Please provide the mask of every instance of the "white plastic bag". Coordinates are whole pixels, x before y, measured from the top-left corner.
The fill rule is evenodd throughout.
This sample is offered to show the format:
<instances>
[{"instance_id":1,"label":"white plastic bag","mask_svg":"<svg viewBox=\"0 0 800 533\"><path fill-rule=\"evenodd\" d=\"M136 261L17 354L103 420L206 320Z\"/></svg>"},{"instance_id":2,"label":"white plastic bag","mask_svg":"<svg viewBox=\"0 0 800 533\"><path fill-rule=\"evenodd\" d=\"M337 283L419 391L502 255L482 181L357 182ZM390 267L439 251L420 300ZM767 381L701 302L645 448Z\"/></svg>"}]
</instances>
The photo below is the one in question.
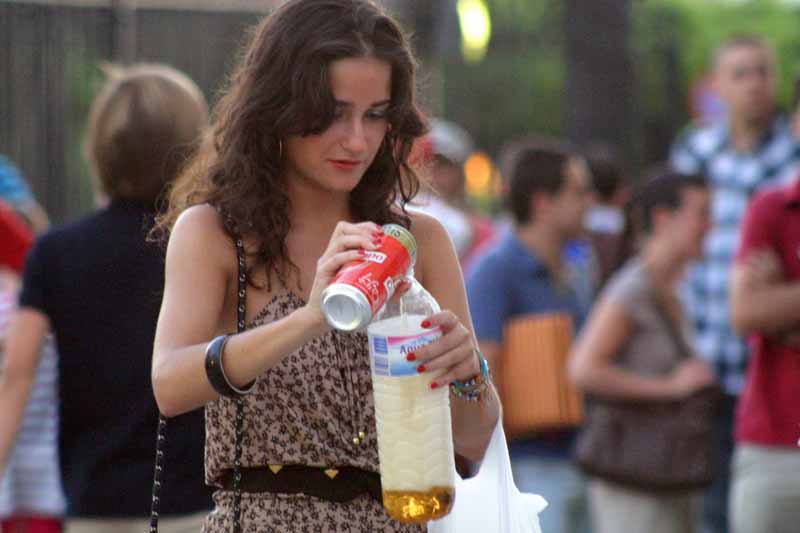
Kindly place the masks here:
<instances>
[{"instance_id":1,"label":"white plastic bag","mask_svg":"<svg viewBox=\"0 0 800 533\"><path fill-rule=\"evenodd\" d=\"M547 506L547 502L539 495L522 493L517 489L513 479L506 440L501 421L498 421L478 474L464 481L457 475L455 488L456 494L454 506L450 514L439 520L428 523L428 533L541 533L538 515Z\"/></svg>"}]
</instances>

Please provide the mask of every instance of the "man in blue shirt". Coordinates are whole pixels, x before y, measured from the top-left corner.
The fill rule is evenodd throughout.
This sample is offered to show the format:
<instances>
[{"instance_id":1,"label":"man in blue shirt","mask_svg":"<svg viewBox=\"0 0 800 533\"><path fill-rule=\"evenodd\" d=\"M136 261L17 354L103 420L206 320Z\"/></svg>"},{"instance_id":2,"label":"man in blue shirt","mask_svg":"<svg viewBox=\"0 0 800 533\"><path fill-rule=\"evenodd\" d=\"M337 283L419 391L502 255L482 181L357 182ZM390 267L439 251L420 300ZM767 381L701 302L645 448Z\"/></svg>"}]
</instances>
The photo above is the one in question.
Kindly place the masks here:
<instances>
[{"instance_id":1,"label":"man in blue shirt","mask_svg":"<svg viewBox=\"0 0 800 533\"><path fill-rule=\"evenodd\" d=\"M712 229L707 237L704 259L689 272L686 294L686 305L696 329L696 349L715 369L726 394L718 421L717 435L718 477L706 497L704 516L706 533L728 533L727 500L730 459L733 447L733 412L744 382L748 357L746 346L734 332L731 324L728 295L733 259L739 240L741 224L750 198L758 189L794 180L800 161L800 149L790 130L788 122L777 113L775 93L776 75L774 54L766 42L756 36L736 36L722 43L714 56L714 81L727 110L726 121L700 128L691 128L679 138L672 150L671 162L679 172L705 174L712 190Z\"/></svg>"},{"instance_id":2,"label":"man in blue shirt","mask_svg":"<svg viewBox=\"0 0 800 533\"><path fill-rule=\"evenodd\" d=\"M514 222L513 228L476 265L466 281L474 327L482 350L490 365L495 364L500 354L504 326L511 319L518 316L540 313L565 312L570 314L578 327L587 313L585 299L579 297L574 278L564 258L565 245L581 234L584 215L591 200L589 172L583 159L557 146L532 144L517 150L510 169L508 203ZM547 433L519 443L512 443L511 451L516 480L521 490L540 492L551 505L540 517L542 530L550 533L577 532L577 525L567 520L568 507L581 498L582 482L570 459L573 430L562 430Z\"/></svg>"}]
</instances>

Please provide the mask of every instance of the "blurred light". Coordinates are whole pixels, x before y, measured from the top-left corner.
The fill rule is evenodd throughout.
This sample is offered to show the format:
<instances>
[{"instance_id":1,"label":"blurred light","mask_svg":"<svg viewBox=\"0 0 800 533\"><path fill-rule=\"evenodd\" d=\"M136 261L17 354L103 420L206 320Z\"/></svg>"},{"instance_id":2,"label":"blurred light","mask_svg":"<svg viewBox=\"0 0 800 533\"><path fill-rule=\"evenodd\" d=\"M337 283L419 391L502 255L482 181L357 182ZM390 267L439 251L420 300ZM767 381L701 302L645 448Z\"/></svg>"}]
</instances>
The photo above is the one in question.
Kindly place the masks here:
<instances>
[{"instance_id":1,"label":"blurred light","mask_svg":"<svg viewBox=\"0 0 800 533\"><path fill-rule=\"evenodd\" d=\"M476 197L484 197L492 193L491 186L493 181L494 167L488 155L482 152L475 152L469 156L464 165L464 173L466 180L466 188L469 195Z\"/></svg>"},{"instance_id":2,"label":"blurred light","mask_svg":"<svg viewBox=\"0 0 800 533\"><path fill-rule=\"evenodd\" d=\"M492 194L494 198L501 198L505 196L506 192L506 185L501 174L500 174L499 170L495 168L492 178L493 179L492 190Z\"/></svg>"},{"instance_id":3,"label":"blurred light","mask_svg":"<svg viewBox=\"0 0 800 533\"><path fill-rule=\"evenodd\" d=\"M491 21L489 11L484 0L458 0L457 7L462 38L462 54L467 62L475 63L479 62L485 57L491 35Z\"/></svg>"}]
</instances>

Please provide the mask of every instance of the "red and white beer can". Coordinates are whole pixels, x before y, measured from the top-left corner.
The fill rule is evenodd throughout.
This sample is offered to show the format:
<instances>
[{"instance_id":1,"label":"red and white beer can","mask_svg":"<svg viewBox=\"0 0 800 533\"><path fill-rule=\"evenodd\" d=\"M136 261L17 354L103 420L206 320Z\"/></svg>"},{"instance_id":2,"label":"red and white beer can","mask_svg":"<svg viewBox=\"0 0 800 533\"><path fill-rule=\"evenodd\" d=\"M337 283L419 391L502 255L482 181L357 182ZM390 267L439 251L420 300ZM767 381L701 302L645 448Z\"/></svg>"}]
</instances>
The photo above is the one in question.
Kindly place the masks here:
<instances>
[{"instance_id":1,"label":"red and white beer can","mask_svg":"<svg viewBox=\"0 0 800 533\"><path fill-rule=\"evenodd\" d=\"M366 326L389 298L393 295L396 285L406 277L416 261L417 244L411 233L403 227L395 224L387 224L382 227L384 234L379 249L372 251L367 251L364 258L345 264L321 295L321 309L331 327L344 331L354 331Z\"/></svg>"}]
</instances>

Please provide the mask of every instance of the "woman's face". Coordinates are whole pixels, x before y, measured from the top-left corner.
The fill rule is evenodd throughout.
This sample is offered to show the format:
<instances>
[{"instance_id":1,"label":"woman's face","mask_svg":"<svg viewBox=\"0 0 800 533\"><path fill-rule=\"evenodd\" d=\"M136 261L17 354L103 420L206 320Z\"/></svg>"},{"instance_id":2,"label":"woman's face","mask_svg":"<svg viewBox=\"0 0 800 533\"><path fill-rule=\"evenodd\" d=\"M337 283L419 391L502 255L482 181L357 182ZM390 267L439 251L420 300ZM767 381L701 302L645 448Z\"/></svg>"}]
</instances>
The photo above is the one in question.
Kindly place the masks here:
<instances>
[{"instance_id":1,"label":"woman's face","mask_svg":"<svg viewBox=\"0 0 800 533\"><path fill-rule=\"evenodd\" d=\"M322 133L305 136L291 136L284 141L283 155L289 186L322 190L332 193L348 193L356 187L380 148L388 129L387 111L390 104L391 92L391 66L387 62L368 56L364 57L339 59L330 64L329 73L332 93L336 103L335 118L331 125Z\"/></svg>"},{"instance_id":2,"label":"woman's face","mask_svg":"<svg viewBox=\"0 0 800 533\"><path fill-rule=\"evenodd\" d=\"M683 255L691 259L698 259L703 257L705 237L711 225L710 218L710 194L706 189L698 187L688 187L683 190L681 205L670 214L668 223L662 232Z\"/></svg>"}]
</instances>

